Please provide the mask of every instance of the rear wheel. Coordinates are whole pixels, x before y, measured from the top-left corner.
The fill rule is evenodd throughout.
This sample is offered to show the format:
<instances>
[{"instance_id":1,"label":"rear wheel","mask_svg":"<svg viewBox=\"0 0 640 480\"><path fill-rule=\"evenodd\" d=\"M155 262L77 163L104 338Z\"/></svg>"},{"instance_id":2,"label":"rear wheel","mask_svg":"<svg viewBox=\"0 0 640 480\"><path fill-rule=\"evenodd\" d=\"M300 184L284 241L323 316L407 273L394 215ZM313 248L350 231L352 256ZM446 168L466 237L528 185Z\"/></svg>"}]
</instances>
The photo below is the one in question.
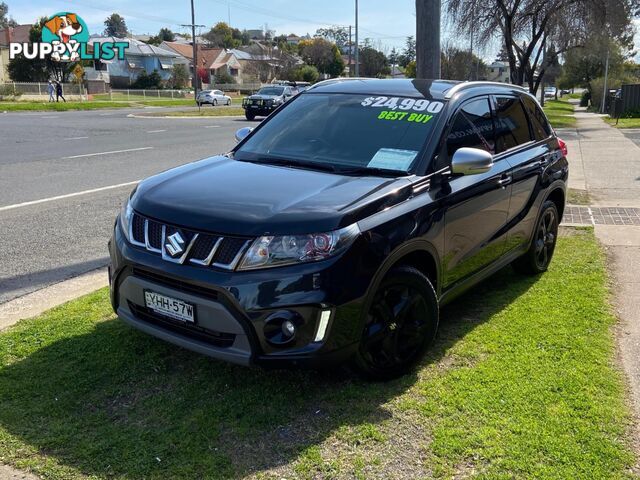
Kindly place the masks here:
<instances>
[{"instance_id":1,"label":"rear wheel","mask_svg":"<svg viewBox=\"0 0 640 480\"><path fill-rule=\"evenodd\" d=\"M212 105L213 107L214 105L214 107L218 105L218 103L217 99L214 99Z\"/></svg>"},{"instance_id":2,"label":"rear wheel","mask_svg":"<svg viewBox=\"0 0 640 480\"><path fill-rule=\"evenodd\" d=\"M245 115L246 119L250 121L253 121L256 117L254 113L247 111L246 110Z\"/></svg>"},{"instance_id":3,"label":"rear wheel","mask_svg":"<svg viewBox=\"0 0 640 480\"><path fill-rule=\"evenodd\" d=\"M434 289L428 278L415 268L405 266L394 269L385 277L375 294L366 318L366 322L358 351L354 360L356 369L364 376L373 380L386 380L398 377L408 372L421 358L436 334L439 319L438 300Z\"/></svg>"},{"instance_id":4,"label":"rear wheel","mask_svg":"<svg viewBox=\"0 0 640 480\"><path fill-rule=\"evenodd\" d=\"M228 99L226 105L226 106L230 106L231 104L231 99Z\"/></svg>"},{"instance_id":5,"label":"rear wheel","mask_svg":"<svg viewBox=\"0 0 640 480\"><path fill-rule=\"evenodd\" d=\"M554 253L558 235L559 217L558 211L554 202L550 201L546 201L542 207L540 216L537 224L532 243L529 249L524 255L513 262L513 266L517 271L527 274L538 274L547 270Z\"/></svg>"}]
</instances>

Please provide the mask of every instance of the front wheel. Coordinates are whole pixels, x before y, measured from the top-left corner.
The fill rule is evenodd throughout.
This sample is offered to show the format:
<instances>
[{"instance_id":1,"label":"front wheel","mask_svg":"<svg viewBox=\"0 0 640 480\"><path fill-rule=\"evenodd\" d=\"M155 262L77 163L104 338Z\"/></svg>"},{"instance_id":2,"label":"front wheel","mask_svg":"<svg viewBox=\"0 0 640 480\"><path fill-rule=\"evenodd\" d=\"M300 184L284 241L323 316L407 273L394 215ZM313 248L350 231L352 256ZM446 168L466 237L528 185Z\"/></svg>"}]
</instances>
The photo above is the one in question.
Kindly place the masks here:
<instances>
[{"instance_id":1,"label":"front wheel","mask_svg":"<svg viewBox=\"0 0 640 480\"><path fill-rule=\"evenodd\" d=\"M213 108L214 107L218 105L218 103L217 99L214 99L212 103Z\"/></svg>"},{"instance_id":2,"label":"front wheel","mask_svg":"<svg viewBox=\"0 0 640 480\"><path fill-rule=\"evenodd\" d=\"M518 271L522 273L535 275L545 272L548 268L554 253L558 235L559 219L558 209L553 201L546 201L542 207L540 216L537 222L533 240L529 249L524 255L512 263L513 267Z\"/></svg>"},{"instance_id":3,"label":"front wheel","mask_svg":"<svg viewBox=\"0 0 640 480\"><path fill-rule=\"evenodd\" d=\"M256 118L255 114L247 111L246 110L245 115L246 119L250 121L252 121Z\"/></svg>"},{"instance_id":4,"label":"front wheel","mask_svg":"<svg viewBox=\"0 0 640 480\"><path fill-rule=\"evenodd\" d=\"M375 294L368 312L358 351L354 359L356 369L365 377L374 380L387 380L396 378L408 372L421 358L436 335L439 319L439 308L436 293L429 279L417 269L406 266L393 269L383 280Z\"/></svg>"}]
</instances>

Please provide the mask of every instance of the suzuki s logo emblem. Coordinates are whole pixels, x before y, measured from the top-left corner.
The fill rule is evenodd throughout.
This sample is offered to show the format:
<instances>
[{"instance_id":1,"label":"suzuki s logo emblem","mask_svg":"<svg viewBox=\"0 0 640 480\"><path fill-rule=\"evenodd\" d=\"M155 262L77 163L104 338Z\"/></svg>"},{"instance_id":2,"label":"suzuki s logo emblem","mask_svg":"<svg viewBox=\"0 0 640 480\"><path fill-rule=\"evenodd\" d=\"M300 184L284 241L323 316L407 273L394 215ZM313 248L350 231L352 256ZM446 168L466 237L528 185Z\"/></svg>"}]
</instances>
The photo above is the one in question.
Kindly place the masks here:
<instances>
[{"instance_id":1,"label":"suzuki s logo emblem","mask_svg":"<svg viewBox=\"0 0 640 480\"><path fill-rule=\"evenodd\" d=\"M185 241L179 231L175 233L169 236L165 244L165 248L171 257L176 257L182 254L184 250Z\"/></svg>"}]
</instances>

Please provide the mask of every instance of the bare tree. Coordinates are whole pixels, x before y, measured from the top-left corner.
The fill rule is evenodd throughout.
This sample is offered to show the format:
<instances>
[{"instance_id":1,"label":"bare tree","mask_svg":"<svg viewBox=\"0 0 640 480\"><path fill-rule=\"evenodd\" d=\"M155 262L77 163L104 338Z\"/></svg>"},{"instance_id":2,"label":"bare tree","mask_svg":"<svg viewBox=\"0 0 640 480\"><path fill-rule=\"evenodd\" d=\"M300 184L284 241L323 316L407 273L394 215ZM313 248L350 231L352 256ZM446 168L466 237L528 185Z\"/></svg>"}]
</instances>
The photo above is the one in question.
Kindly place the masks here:
<instances>
[{"instance_id":1,"label":"bare tree","mask_svg":"<svg viewBox=\"0 0 640 480\"><path fill-rule=\"evenodd\" d=\"M448 10L457 27L466 32L476 31L476 37L481 44L488 44L498 33L510 66L512 83L520 85L527 84L531 92L535 93L543 80L546 69L557 61L559 56L568 51L582 46L591 33L606 28L614 36L624 37L629 35L631 18L639 0L449 0ZM547 47L551 44L555 45L551 51ZM550 55L543 55L545 50L550 51Z\"/></svg>"},{"instance_id":2,"label":"bare tree","mask_svg":"<svg viewBox=\"0 0 640 480\"><path fill-rule=\"evenodd\" d=\"M435 79L440 78L441 73L440 44L440 34L441 0L416 0L416 54L417 68L416 72L417 78L422 78Z\"/></svg>"}]
</instances>

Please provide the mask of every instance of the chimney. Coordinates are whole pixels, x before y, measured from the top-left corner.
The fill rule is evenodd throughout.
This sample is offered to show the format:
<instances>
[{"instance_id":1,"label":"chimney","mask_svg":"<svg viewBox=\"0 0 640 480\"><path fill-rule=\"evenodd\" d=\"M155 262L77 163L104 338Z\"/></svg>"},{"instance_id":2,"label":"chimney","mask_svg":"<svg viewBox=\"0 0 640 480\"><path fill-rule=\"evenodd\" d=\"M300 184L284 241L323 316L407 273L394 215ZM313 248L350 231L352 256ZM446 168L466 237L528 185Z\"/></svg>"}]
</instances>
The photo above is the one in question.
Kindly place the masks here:
<instances>
[{"instance_id":1,"label":"chimney","mask_svg":"<svg viewBox=\"0 0 640 480\"><path fill-rule=\"evenodd\" d=\"M8 46L13 40L13 36L14 28L9 26L5 29L6 41Z\"/></svg>"}]
</instances>

